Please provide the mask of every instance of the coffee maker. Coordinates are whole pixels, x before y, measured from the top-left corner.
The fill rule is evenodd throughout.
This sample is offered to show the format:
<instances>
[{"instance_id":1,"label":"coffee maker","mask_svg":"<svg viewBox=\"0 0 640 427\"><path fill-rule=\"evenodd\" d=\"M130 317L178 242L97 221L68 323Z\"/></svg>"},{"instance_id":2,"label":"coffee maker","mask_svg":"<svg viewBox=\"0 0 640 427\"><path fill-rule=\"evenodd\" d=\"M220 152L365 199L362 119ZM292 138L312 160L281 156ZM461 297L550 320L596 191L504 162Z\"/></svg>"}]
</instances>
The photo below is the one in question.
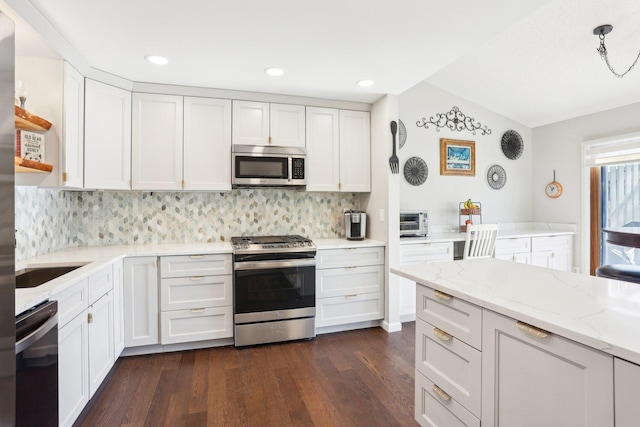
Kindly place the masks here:
<instances>
[{"instance_id":1,"label":"coffee maker","mask_svg":"<svg viewBox=\"0 0 640 427\"><path fill-rule=\"evenodd\" d=\"M344 218L345 232L347 240L364 240L366 233L366 214L364 211L356 210L346 210L344 213Z\"/></svg>"}]
</instances>

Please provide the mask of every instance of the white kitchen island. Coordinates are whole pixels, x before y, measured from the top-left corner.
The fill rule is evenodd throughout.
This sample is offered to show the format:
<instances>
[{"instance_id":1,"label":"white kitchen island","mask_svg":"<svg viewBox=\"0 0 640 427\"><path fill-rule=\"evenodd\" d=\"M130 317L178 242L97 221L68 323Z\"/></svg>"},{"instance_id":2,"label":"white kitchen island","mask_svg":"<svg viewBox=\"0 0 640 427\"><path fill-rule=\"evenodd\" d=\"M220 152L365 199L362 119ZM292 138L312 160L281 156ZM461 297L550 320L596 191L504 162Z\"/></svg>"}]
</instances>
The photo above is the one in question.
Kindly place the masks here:
<instances>
[{"instance_id":1,"label":"white kitchen island","mask_svg":"<svg viewBox=\"0 0 640 427\"><path fill-rule=\"evenodd\" d=\"M416 357L416 421L425 426L532 426L632 426L640 419L640 399L637 392L640 373L640 290L638 285L494 259L480 259L450 262L417 264L391 269L393 273L417 282Z\"/></svg>"}]
</instances>

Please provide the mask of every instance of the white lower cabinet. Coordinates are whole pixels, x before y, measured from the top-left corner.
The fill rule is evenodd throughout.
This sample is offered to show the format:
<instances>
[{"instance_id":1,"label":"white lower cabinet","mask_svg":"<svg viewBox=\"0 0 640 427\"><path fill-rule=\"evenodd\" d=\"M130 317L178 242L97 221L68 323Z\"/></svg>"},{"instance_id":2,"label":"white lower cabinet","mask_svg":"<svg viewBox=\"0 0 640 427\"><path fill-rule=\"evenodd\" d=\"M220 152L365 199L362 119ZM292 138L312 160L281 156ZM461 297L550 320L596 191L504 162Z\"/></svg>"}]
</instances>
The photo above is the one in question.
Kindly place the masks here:
<instances>
[{"instance_id":1,"label":"white lower cabinet","mask_svg":"<svg viewBox=\"0 0 640 427\"><path fill-rule=\"evenodd\" d=\"M123 261L118 261L113 264L113 296L114 340L114 360L120 356L125 347L124 338L124 300L123 277Z\"/></svg>"},{"instance_id":2,"label":"white lower cabinet","mask_svg":"<svg viewBox=\"0 0 640 427\"><path fill-rule=\"evenodd\" d=\"M640 394L638 394L638 387L640 383L640 366L618 358L614 358L615 418L615 427L637 427L640 422Z\"/></svg>"},{"instance_id":3,"label":"white lower cabinet","mask_svg":"<svg viewBox=\"0 0 640 427\"><path fill-rule=\"evenodd\" d=\"M79 315L59 329L58 344L58 358L59 418L59 426L71 426L89 401L89 389L88 324L85 316Z\"/></svg>"},{"instance_id":4,"label":"white lower cabinet","mask_svg":"<svg viewBox=\"0 0 640 427\"><path fill-rule=\"evenodd\" d=\"M636 390L640 377L640 367L616 360L616 414L614 425L614 357L605 353L475 305L443 292L419 284L417 294L415 360L415 419L421 426L507 426L530 427L551 426L574 427L625 427L637 424L640 414Z\"/></svg>"},{"instance_id":5,"label":"white lower cabinet","mask_svg":"<svg viewBox=\"0 0 640 427\"><path fill-rule=\"evenodd\" d=\"M87 312L88 333L89 337L88 353L89 357L89 384L90 398L94 395L102 382L109 372L115 361L114 356L113 323L113 297L112 292L108 292L90 306Z\"/></svg>"},{"instance_id":6,"label":"white lower cabinet","mask_svg":"<svg viewBox=\"0 0 640 427\"><path fill-rule=\"evenodd\" d=\"M378 320L384 318L384 247L366 247L362 248L347 248L318 250L316 256L316 328L351 324L359 322Z\"/></svg>"},{"instance_id":7,"label":"white lower cabinet","mask_svg":"<svg viewBox=\"0 0 640 427\"><path fill-rule=\"evenodd\" d=\"M462 405L445 393L440 388L421 373L420 371L416 370L415 375L415 418L421 426L432 427L480 427L480 420L471 413Z\"/></svg>"},{"instance_id":8,"label":"white lower cabinet","mask_svg":"<svg viewBox=\"0 0 640 427\"><path fill-rule=\"evenodd\" d=\"M601 427L614 426L613 357L604 353L485 309L483 319L483 378L482 426L511 426L528 427L551 426L576 427Z\"/></svg>"},{"instance_id":9,"label":"white lower cabinet","mask_svg":"<svg viewBox=\"0 0 640 427\"><path fill-rule=\"evenodd\" d=\"M114 317L112 271L112 266L110 265L67 288L55 297L58 301L60 310L59 323L58 347L59 425L64 426L71 426L80 414L85 406L100 386L114 364L115 359L114 348Z\"/></svg>"},{"instance_id":10,"label":"white lower cabinet","mask_svg":"<svg viewBox=\"0 0 640 427\"><path fill-rule=\"evenodd\" d=\"M124 298L124 335L125 347L159 344L158 276L157 257L129 257L124 260L123 294Z\"/></svg>"},{"instance_id":11,"label":"white lower cabinet","mask_svg":"<svg viewBox=\"0 0 640 427\"><path fill-rule=\"evenodd\" d=\"M531 238L531 264L543 267L565 271L571 271L573 267L573 236L569 235L559 235L555 236L543 236Z\"/></svg>"},{"instance_id":12,"label":"white lower cabinet","mask_svg":"<svg viewBox=\"0 0 640 427\"><path fill-rule=\"evenodd\" d=\"M412 264L426 262L453 261L454 257L453 242L422 242L422 243L400 244L400 266L404 266ZM415 320L416 316L416 282L402 277L400 279L400 318L401 322L406 322Z\"/></svg>"},{"instance_id":13,"label":"white lower cabinet","mask_svg":"<svg viewBox=\"0 0 640 427\"><path fill-rule=\"evenodd\" d=\"M165 256L160 258L161 269L160 274L160 301L161 313L160 344L171 344L233 337L232 259L230 254L210 254L203 255Z\"/></svg>"},{"instance_id":14,"label":"white lower cabinet","mask_svg":"<svg viewBox=\"0 0 640 427\"><path fill-rule=\"evenodd\" d=\"M523 238L511 238L497 239L495 247L494 256L495 258L527 264L531 263L531 237L525 237Z\"/></svg>"}]
</instances>

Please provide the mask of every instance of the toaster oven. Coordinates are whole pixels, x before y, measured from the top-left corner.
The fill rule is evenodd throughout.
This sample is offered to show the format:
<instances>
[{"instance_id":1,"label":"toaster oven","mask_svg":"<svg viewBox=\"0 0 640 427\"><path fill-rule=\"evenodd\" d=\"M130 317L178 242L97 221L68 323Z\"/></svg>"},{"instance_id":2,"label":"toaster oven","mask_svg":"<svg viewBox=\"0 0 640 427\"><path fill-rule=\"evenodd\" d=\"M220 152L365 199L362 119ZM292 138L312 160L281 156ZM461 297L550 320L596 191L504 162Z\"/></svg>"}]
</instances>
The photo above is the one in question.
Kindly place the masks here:
<instances>
[{"instance_id":1,"label":"toaster oven","mask_svg":"<svg viewBox=\"0 0 640 427\"><path fill-rule=\"evenodd\" d=\"M428 218L427 211L400 211L400 237L428 236Z\"/></svg>"}]
</instances>

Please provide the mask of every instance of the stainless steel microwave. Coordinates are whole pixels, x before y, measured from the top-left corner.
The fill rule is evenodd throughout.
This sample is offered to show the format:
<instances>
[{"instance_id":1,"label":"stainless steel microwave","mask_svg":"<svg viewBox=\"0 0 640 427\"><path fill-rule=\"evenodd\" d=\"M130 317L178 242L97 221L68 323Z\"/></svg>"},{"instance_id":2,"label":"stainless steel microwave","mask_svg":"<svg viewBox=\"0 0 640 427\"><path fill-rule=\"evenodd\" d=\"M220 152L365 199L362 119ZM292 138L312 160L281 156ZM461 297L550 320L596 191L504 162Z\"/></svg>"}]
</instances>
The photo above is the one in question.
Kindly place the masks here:
<instances>
[{"instance_id":1,"label":"stainless steel microwave","mask_svg":"<svg viewBox=\"0 0 640 427\"><path fill-rule=\"evenodd\" d=\"M239 145L232 145L232 187L301 187L306 185L306 149L301 147L286 147Z\"/></svg>"},{"instance_id":2,"label":"stainless steel microwave","mask_svg":"<svg viewBox=\"0 0 640 427\"><path fill-rule=\"evenodd\" d=\"M400 211L400 237L417 236L428 236L428 216L426 211Z\"/></svg>"}]
</instances>

